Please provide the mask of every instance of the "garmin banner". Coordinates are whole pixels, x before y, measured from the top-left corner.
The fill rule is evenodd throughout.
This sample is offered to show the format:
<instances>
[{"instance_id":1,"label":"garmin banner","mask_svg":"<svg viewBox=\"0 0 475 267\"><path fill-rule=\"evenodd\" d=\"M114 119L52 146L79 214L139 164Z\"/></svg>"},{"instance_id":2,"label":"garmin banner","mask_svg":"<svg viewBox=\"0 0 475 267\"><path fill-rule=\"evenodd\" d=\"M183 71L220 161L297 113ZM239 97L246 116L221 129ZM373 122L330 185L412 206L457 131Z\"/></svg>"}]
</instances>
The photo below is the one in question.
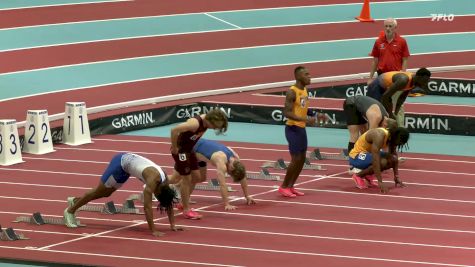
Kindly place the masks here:
<instances>
[{"instance_id":1,"label":"garmin banner","mask_svg":"<svg viewBox=\"0 0 475 267\"><path fill-rule=\"evenodd\" d=\"M116 115L91 120L89 123L91 135L108 134L114 134L160 126L171 124L179 121L175 116L175 105L170 107L163 107L154 109L132 112Z\"/></svg>"},{"instance_id":2,"label":"garmin banner","mask_svg":"<svg viewBox=\"0 0 475 267\"><path fill-rule=\"evenodd\" d=\"M426 133L452 135L467 135L475 136L475 119L467 117L445 116L436 115L416 114L407 113L405 119L406 126L412 133ZM220 105L221 108L228 111L230 121L235 122L259 123L266 124L284 124L286 120L282 108L265 106L237 105ZM346 129L346 119L342 110L318 110L318 112L322 112L326 114L328 118L327 122L319 127L330 128L337 128ZM201 109L212 108L206 104L197 104Z\"/></svg>"},{"instance_id":3,"label":"garmin banner","mask_svg":"<svg viewBox=\"0 0 475 267\"><path fill-rule=\"evenodd\" d=\"M222 109L231 121L231 110L217 105L198 105L194 103L187 105L172 106L133 112L95 119L90 121L90 127L91 135L108 134L114 134L143 129L160 126L186 121L186 119L202 114L206 113L210 110L218 108Z\"/></svg>"},{"instance_id":4,"label":"garmin banner","mask_svg":"<svg viewBox=\"0 0 475 267\"><path fill-rule=\"evenodd\" d=\"M282 108L269 106L245 105L237 105L206 103L194 103L189 105L165 107L121 114L95 119L89 121L90 131L92 136L103 134L117 134L137 130L167 125L186 121L190 117L206 113L210 110L218 108L225 112L230 122L258 123L265 124L284 125L286 120ZM475 119L468 117L445 116L407 113L405 120L406 127L413 133L428 133L435 134L475 136ZM326 114L328 119L325 123L316 127L346 129L346 119L342 110L316 110ZM56 127L51 129L53 142L58 143L62 143L62 127ZM23 143L23 136L20 136L21 143Z\"/></svg>"},{"instance_id":5,"label":"garmin banner","mask_svg":"<svg viewBox=\"0 0 475 267\"><path fill-rule=\"evenodd\" d=\"M437 79L432 79L428 84L429 91L426 93L429 95L457 96L460 97L475 97L475 80L459 80ZM346 98L357 95L366 95L367 91L367 83L356 83L358 84L339 85L326 87L308 88L308 92L310 97L339 98ZM285 95L285 90L284 92L270 93L272 94Z\"/></svg>"}]
</instances>

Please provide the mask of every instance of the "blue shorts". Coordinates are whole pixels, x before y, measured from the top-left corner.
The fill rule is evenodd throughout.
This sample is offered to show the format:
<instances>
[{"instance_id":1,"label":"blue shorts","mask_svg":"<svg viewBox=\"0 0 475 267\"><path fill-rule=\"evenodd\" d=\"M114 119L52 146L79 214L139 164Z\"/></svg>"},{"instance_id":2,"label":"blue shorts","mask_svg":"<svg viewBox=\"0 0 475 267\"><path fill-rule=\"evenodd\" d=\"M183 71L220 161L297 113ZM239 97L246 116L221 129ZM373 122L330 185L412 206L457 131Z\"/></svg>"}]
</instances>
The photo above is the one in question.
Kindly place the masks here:
<instances>
[{"instance_id":1,"label":"blue shorts","mask_svg":"<svg viewBox=\"0 0 475 267\"><path fill-rule=\"evenodd\" d=\"M289 148L290 154L298 154L305 153L307 150L308 145L307 142L307 138L306 129L301 127L295 126L290 126L286 125L285 130L285 135L289 145Z\"/></svg>"},{"instance_id":2,"label":"blue shorts","mask_svg":"<svg viewBox=\"0 0 475 267\"><path fill-rule=\"evenodd\" d=\"M104 173L103 174L101 178L101 182L108 188L119 188L127 181L130 176L129 174L124 171L121 165L121 160L122 156L126 153L119 153L113 157Z\"/></svg>"},{"instance_id":3,"label":"blue shorts","mask_svg":"<svg viewBox=\"0 0 475 267\"><path fill-rule=\"evenodd\" d=\"M349 164L354 167L362 170L366 169L371 166L373 161L372 154L371 152L360 152L354 159L350 157L349 158ZM383 151L380 152L381 158L383 158L387 157L388 153Z\"/></svg>"}]
</instances>

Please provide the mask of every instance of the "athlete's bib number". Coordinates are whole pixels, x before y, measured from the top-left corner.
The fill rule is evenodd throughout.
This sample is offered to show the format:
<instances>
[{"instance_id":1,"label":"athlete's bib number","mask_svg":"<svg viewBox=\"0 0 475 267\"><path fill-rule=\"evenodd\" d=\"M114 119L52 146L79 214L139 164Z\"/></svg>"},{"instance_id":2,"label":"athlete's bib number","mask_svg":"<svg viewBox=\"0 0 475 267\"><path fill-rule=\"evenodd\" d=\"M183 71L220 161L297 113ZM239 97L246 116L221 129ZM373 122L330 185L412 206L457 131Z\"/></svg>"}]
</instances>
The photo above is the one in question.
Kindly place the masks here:
<instances>
[{"instance_id":1,"label":"athlete's bib number","mask_svg":"<svg viewBox=\"0 0 475 267\"><path fill-rule=\"evenodd\" d=\"M365 161L363 160L365 160L367 155L365 154L367 153L361 153L359 154L358 155L358 159Z\"/></svg>"},{"instance_id":2,"label":"athlete's bib number","mask_svg":"<svg viewBox=\"0 0 475 267\"><path fill-rule=\"evenodd\" d=\"M178 156L179 156L179 160L182 161L186 161L187 159L186 154L184 153L179 153Z\"/></svg>"}]
</instances>

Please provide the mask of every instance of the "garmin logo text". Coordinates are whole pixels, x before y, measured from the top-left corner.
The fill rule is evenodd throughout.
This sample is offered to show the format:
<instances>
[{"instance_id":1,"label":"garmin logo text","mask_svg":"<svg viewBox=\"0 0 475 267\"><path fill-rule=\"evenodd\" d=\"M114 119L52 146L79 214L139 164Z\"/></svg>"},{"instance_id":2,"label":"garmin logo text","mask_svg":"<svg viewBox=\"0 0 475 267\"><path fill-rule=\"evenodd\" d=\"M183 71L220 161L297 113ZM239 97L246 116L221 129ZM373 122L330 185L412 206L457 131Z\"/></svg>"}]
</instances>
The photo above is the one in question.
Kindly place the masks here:
<instances>
[{"instance_id":1,"label":"garmin logo text","mask_svg":"<svg viewBox=\"0 0 475 267\"><path fill-rule=\"evenodd\" d=\"M273 120L276 121L280 122L280 121L284 122L288 120L283 114L283 111L281 110L274 110L271 114ZM333 124L337 123L336 116L336 114L331 114L325 113L327 117L327 122L324 124Z\"/></svg>"},{"instance_id":2,"label":"garmin logo text","mask_svg":"<svg viewBox=\"0 0 475 267\"><path fill-rule=\"evenodd\" d=\"M366 95L367 91L367 85L363 86L350 87L346 89L346 96L348 97L355 96Z\"/></svg>"},{"instance_id":3,"label":"garmin logo text","mask_svg":"<svg viewBox=\"0 0 475 267\"><path fill-rule=\"evenodd\" d=\"M424 118L406 117L405 122L406 127L410 129L418 129L437 130L443 130L450 131L448 119L434 118Z\"/></svg>"},{"instance_id":4,"label":"garmin logo text","mask_svg":"<svg viewBox=\"0 0 475 267\"><path fill-rule=\"evenodd\" d=\"M475 95L475 83L454 82L434 81L430 81L428 84L429 90L436 92L452 93L456 93L465 94Z\"/></svg>"},{"instance_id":5,"label":"garmin logo text","mask_svg":"<svg viewBox=\"0 0 475 267\"><path fill-rule=\"evenodd\" d=\"M115 118L112 122L112 126L117 129L122 128L140 125L147 125L147 124L155 122L153 118L153 116L152 112L147 112L149 113L143 113L125 116L126 117Z\"/></svg>"},{"instance_id":6,"label":"garmin logo text","mask_svg":"<svg viewBox=\"0 0 475 267\"><path fill-rule=\"evenodd\" d=\"M218 108L224 112L229 119L231 116L231 108L226 109L222 107L213 107L197 106L193 106L195 107L179 109L176 114L177 118L189 118L197 116L203 114L205 114L214 109L218 109Z\"/></svg>"}]
</instances>

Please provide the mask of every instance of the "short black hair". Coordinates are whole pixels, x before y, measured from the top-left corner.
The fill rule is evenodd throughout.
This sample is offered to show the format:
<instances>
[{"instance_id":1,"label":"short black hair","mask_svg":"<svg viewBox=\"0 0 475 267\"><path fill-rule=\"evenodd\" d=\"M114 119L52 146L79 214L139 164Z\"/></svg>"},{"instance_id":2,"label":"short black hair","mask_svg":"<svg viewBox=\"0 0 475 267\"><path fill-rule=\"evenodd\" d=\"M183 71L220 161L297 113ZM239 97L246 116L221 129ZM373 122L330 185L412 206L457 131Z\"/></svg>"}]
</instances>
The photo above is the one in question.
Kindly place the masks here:
<instances>
[{"instance_id":1,"label":"short black hair","mask_svg":"<svg viewBox=\"0 0 475 267\"><path fill-rule=\"evenodd\" d=\"M160 194L154 194L159 203L156 210L160 210L160 212L172 210L175 203L178 203L178 200L176 191L171 188L168 184L164 185L163 185L160 191Z\"/></svg>"},{"instance_id":2,"label":"short black hair","mask_svg":"<svg viewBox=\"0 0 475 267\"><path fill-rule=\"evenodd\" d=\"M297 66L294 70L294 76L297 77L298 72L299 72L304 69L306 68L303 66Z\"/></svg>"},{"instance_id":3,"label":"short black hair","mask_svg":"<svg viewBox=\"0 0 475 267\"><path fill-rule=\"evenodd\" d=\"M420 68L418 71L417 69L416 76L424 77L423 76L431 77L431 73L427 68L423 67L424 68Z\"/></svg>"}]
</instances>

